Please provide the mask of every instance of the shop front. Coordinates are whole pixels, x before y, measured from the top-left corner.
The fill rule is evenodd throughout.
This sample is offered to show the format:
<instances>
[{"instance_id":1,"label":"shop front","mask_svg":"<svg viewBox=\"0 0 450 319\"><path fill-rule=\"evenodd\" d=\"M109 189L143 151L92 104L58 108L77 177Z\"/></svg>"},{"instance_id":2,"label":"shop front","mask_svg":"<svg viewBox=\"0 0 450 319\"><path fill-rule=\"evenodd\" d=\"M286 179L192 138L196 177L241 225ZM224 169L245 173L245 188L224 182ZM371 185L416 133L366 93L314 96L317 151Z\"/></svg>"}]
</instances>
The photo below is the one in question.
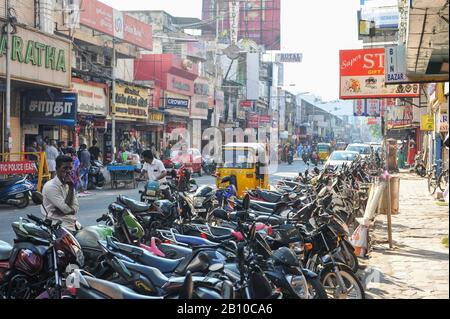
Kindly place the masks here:
<instances>
[{"instance_id":1,"label":"shop front","mask_svg":"<svg viewBox=\"0 0 450 319\"><path fill-rule=\"evenodd\" d=\"M22 116L23 140L23 145L29 146L35 141L42 146L43 142L53 140L62 141L67 141L67 136L62 132L73 132L76 124L77 104L77 95L72 93L62 93L56 90L30 90L22 95Z\"/></svg>"},{"instance_id":2,"label":"shop front","mask_svg":"<svg viewBox=\"0 0 450 319\"><path fill-rule=\"evenodd\" d=\"M100 83L88 81L86 82L78 78L73 78L72 80L73 92L77 94L78 98L77 117L77 130L80 144L85 144L91 147L93 139L97 141L97 145L104 154L104 134L106 133L107 125L106 118L109 108L109 94L108 86L104 83Z\"/></svg>"},{"instance_id":3,"label":"shop front","mask_svg":"<svg viewBox=\"0 0 450 319\"><path fill-rule=\"evenodd\" d=\"M67 40L16 24L14 33L11 37L11 47L10 54L7 58L4 49L0 50L0 82L3 82L6 72L5 67L6 58L10 59L11 81L11 103L10 132L5 131L5 92L0 92L0 119L0 126L1 152L7 148L16 153L22 151L27 147L25 135L28 135L27 139L31 141L32 137L45 136L61 137L61 131L54 127L65 126L66 121L47 121L43 122L29 121L37 113L27 114L23 113L23 96L32 96L38 90L52 94L61 94L61 89L70 89L71 78L70 65L71 44ZM58 114L61 106L50 105L45 107L49 120L57 120L62 117ZM5 48L6 34L1 33L0 38L0 48ZM51 102L51 98L46 98L45 101ZM25 118L27 118L27 123L23 127Z\"/></svg>"},{"instance_id":4,"label":"shop front","mask_svg":"<svg viewBox=\"0 0 450 319\"><path fill-rule=\"evenodd\" d=\"M167 146L169 142L172 146L176 143L182 143L189 147L191 146L191 137L189 133L190 120L189 119L189 112L191 101L189 96L182 95L171 92L164 92L164 106L166 119L165 123L164 140Z\"/></svg>"},{"instance_id":5,"label":"shop front","mask_svg":"<svg viewBox=\"0 0 450 319\"><path fill-rule=\"evenodd\" d=\"M123 82L117 82L116 86L115 105L112 106L112 112L115 114L116 128L115 134L116 138L115 144L118 151L123 148L133 152L140 153L143 149L142 144L148 145L148 141L145 141L145 126L148 120L149 100L149 87L136 85ZM105 161L112 161L112 131L111 120L109 117L108 124L108 128L104 138Z\"/></svg>"}]
</instances>

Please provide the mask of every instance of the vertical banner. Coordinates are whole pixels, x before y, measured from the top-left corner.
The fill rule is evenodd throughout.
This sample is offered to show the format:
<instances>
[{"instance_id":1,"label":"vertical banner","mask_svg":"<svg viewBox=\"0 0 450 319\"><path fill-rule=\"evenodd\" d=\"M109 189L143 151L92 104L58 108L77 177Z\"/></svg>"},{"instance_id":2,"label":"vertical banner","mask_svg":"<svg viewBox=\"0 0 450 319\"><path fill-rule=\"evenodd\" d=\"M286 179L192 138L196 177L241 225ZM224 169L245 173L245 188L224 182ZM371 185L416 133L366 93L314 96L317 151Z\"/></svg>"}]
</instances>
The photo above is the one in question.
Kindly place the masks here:
<instances>
[{"instance_id":1,"label":"vertical banner","mask_svg":"<svg viewBox=\"0 0 450 319\"><path fill-rule=\"evenodd\" d=\"M236 44L238 40L239 22L239 10L240 6L239 1L235 0L234 0L229 3L229 9L230 15L229 14L230 23L230 39L232 44Z\"/></svg>"},{"instance_id":2,"label":"vertical banner","mask_svg":"<svg viewBox=\"0 0 450 319\"><path fill-rule=\"evenodd\" d=\"M364 116L367 114L365 101L361 99L357 99L353 101L353 110L354 116Z\"/></svg>"}]
</instances>

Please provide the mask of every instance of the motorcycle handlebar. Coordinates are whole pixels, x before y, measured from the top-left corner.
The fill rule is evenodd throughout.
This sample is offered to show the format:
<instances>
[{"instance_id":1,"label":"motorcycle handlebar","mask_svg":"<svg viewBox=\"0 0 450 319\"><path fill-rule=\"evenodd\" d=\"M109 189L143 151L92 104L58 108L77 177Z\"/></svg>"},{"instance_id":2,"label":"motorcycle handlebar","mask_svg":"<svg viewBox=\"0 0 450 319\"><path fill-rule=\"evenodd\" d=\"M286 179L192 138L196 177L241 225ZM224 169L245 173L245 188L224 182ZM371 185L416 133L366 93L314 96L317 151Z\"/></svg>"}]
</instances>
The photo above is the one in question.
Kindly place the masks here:
<instances>
[{"instance_id":1,"label":"motorcycle handlebar","mask_svg":"<svg viewBox=\"0 0 450 319\"><path fill-rule=\"evenodd\" d=\"M43 224L43 220L36 216L29 214L26 216L31 220L39 224Z\"/></svg>"},{"instance_id":2,"label":"motorcycle handlebar","mask_svg":"<svg viewBox=\"0 0 450 319\"><path fill-rule=\"evenodd\" d=\"M100 218L96 219L96 221L97 223L103 221L107 220L107 215L103 214Z\"/></svg>"}]
</instances>

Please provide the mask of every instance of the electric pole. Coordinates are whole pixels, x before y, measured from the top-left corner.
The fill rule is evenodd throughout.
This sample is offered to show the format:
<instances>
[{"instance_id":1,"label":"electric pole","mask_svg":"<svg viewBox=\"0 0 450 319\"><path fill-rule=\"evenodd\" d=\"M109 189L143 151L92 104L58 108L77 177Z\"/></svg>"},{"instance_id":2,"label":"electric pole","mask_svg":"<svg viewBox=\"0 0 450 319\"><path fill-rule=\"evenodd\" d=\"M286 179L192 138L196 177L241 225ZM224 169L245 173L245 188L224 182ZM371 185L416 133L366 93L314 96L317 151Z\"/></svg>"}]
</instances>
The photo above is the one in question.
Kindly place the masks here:
<instances>
[{"instance_id":1,"label":"electric pole","mask_svg":"<svg viewBox=\"0 0 450 319\"><path fill-rule=\"evenodd\" d=\"M115 116L116 110L115 111L116 96L116 48L115 46L116 42L114 38L113 37L112 46L113 50L112 55L112 102L111 108L112 108L111 116L112 126L112 136L111 134L112 142L112 160L113 162L116 157L116 147L115 143L116 137L116 127Z\"/></svg>"},{"instance_id":2,"label":"electric pole","mask_svg":"<svg viewBox=\"0 0 450 319\"><path fill-rule=\"evenodd\" d=\"M4 132L5 152L8 153L11 151L12 145L10 126L11 97L11 79L10 56L11 30L10 21L10 13L9 15L10 2L9 0L5 0L5 5L6 27L6 56L5 54L6 64L5 68L6 74L6 94L5 117L5 128Z\"/></svg>"}]
</instances>

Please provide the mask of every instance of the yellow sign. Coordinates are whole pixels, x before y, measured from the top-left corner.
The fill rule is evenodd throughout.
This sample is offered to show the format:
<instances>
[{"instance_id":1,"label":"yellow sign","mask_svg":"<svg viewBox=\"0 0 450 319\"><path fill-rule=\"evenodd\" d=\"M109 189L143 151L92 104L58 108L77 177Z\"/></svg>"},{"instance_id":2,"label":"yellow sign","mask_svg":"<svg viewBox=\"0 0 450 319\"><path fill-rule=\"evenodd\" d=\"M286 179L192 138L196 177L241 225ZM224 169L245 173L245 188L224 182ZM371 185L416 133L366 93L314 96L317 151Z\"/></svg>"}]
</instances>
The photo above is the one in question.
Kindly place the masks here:
<instances>
[{"instance_id":1,"label":"yellow sign","mask_svg":"<svg viewBox=\"0 0 450 319\"><path fill-rule=\"evenodd\" d=\"M115 105L112 109L116 116L126 118L147 120L148 118L149 96L147 88L140 87L128 85L117 83L116 88L116 98Z\"/></svg>"},{"instance_id":2,"label":"yellow sign","mask_svg":"<svg viewBox=\"0 0 450 319\"><path fill-rule=\"evenodd\" d=\"M153 110L150 110L149 115L149 121L152 122L157 122L163 124L164 122L164 113Z\"/></svg>"},{"instance_id":3,"label":"yellow sign","mask_svg":"<svg viewBox=\"0 0 450 319\"><path fill-rule=\"evenodd\" d=\"M423 115L421 116L420 129L423 131L434 131L434 116L431 114L426 114L428 115Z\"/></svg>"}]
</instances>

